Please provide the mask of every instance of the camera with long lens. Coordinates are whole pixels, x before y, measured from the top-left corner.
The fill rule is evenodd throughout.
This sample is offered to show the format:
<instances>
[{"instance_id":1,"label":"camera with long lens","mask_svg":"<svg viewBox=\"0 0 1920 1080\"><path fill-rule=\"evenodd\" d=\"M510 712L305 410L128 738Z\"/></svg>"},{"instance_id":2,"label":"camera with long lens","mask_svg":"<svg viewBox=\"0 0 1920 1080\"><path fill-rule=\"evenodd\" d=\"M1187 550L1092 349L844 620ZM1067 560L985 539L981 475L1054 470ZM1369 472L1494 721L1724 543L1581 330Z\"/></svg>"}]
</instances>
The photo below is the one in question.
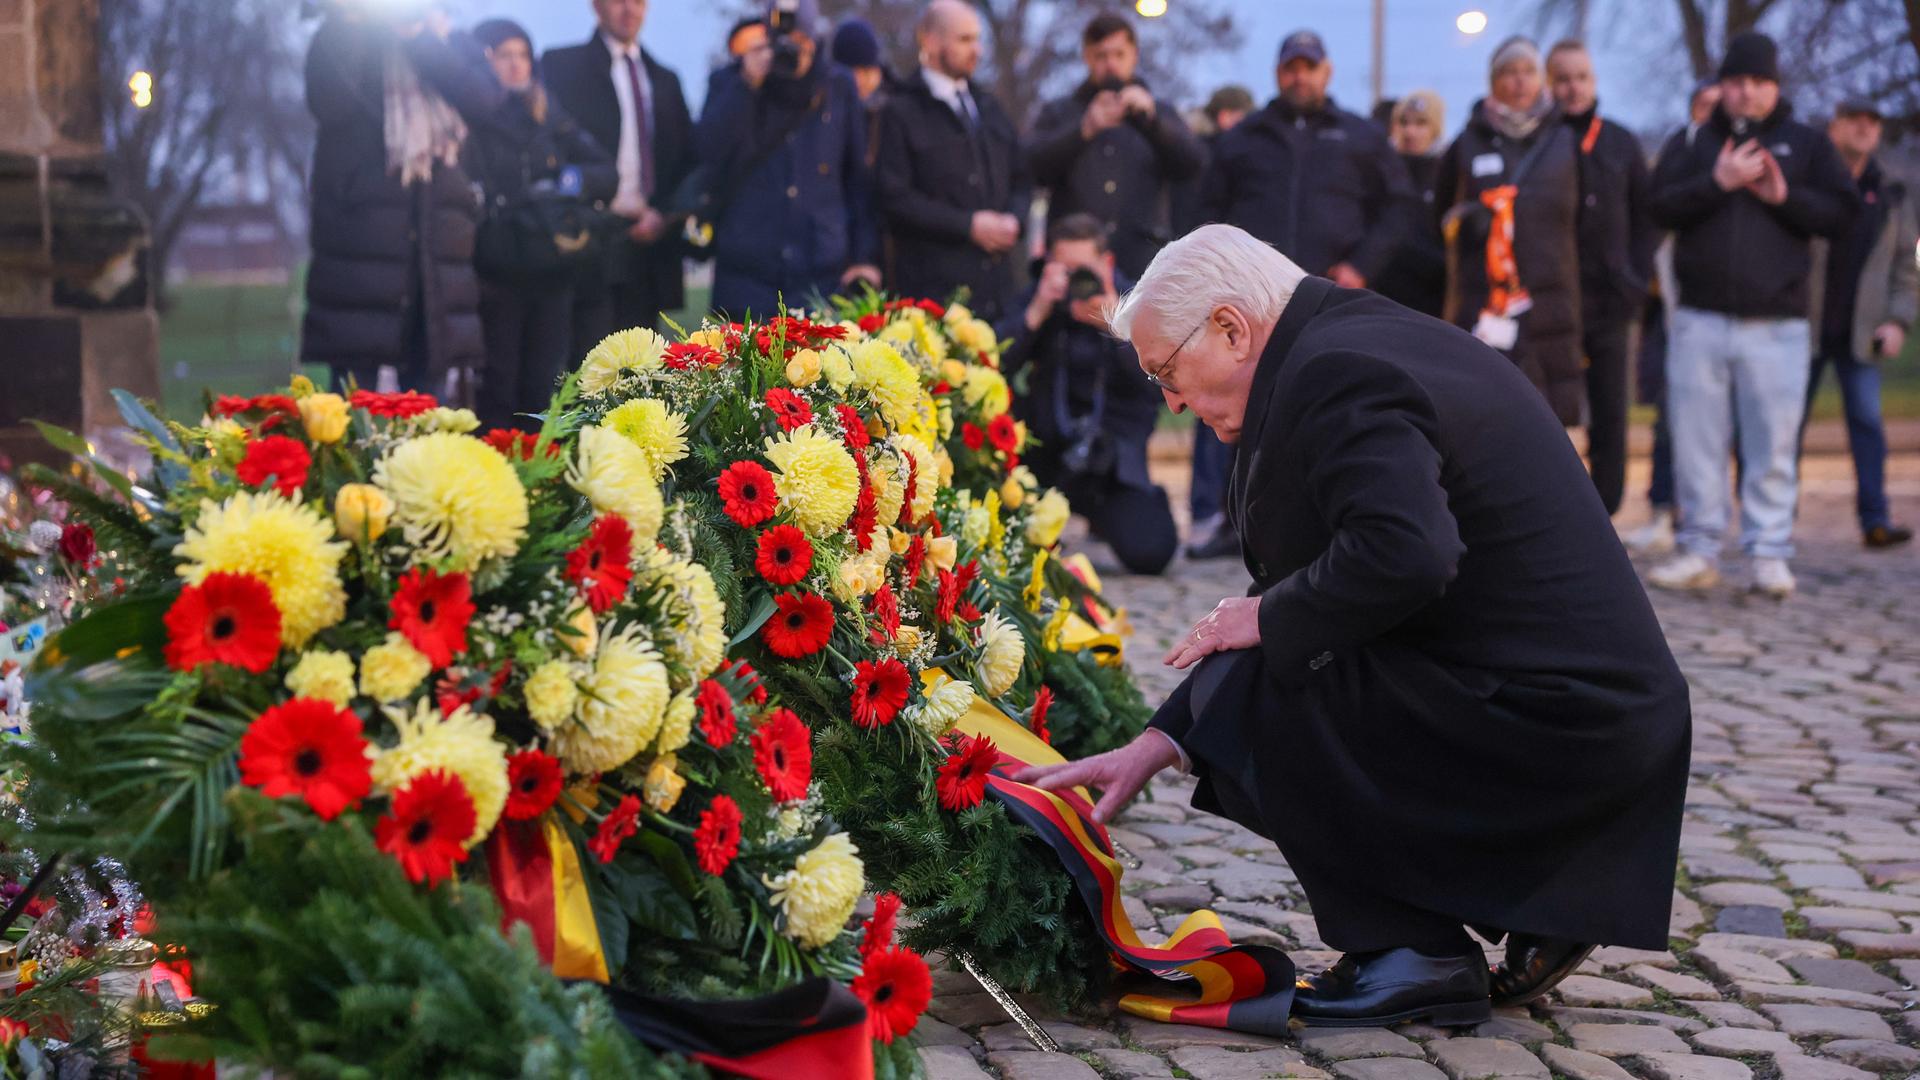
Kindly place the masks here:
<instances>
[{"instance_id":1,"label":"camera with long lens","mask_svg":"<svg viewBox=\"0 0 1920 1080\"><path fill-rule=\"evenodd\" d=\"M766 21L769 42L772 51L771 74L776 77L791 79L799 77L801 62L801 44L795 34L799 29L800 0L774 0Z\"/></svg>"},{"instance_id":2,"label":"camera with long lens","mask_svg":"<svg viewBox=\"0 0 1920 1080\"><path fill-rule=\"evenodd\" d=\"M1067 280L1066 295L1071 301L1087 301L1103 294L1105 290L1104 283L1099 274L1089 267L1081 266L1071 271Z\"/></svg>"}]
</instances>

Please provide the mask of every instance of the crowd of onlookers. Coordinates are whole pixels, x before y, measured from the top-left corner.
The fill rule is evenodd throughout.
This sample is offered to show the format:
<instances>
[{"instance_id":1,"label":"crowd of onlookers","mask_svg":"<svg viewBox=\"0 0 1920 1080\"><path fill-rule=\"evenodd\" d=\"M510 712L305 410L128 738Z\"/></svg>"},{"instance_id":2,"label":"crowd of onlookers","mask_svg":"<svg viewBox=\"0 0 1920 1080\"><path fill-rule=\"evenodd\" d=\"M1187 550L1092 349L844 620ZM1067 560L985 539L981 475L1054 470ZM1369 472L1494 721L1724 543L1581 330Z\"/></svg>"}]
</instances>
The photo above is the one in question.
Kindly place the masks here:
<instances>
[{"instance_id":1,"label":"crowd of onlookers","mask_svg":"<svg viewBox=\"0 0 1920 1080\"><path fill-rule=\"evenodd\" d=\"M1688 120L1650 159L1630 130L1600 113L1593 60L1582 43L1508 39L1492 53L1486 93L1450 140L1442 99L1419 90L1358 116L1329 99L1332 59L1315 32L1289 34L1276 57L1277 96L1261 107L1244 87L1222 87L1190 118L1145 83L1135 28L1119 14L1094 17L1081 34L1085 79L1030 119L1009 115L981 80L982 22L970 2L930 0L915 28L915 70L893 71L875 30L857 18L827 28L811 0L781 0L733 26L696 120L673 70L640 45L647 0L594 0L591 38L539 54L523 28L498 18L457 33L440 16L357 0L333 0L308 57L308 98L319 121L304 357L367 384L387 365L407 384L464 380L483 419L502 426L541 408L566 365L612 329L651 324L684 305L687 259L712 261L711 309L735 320L871 285L911 296L964 296L1007 344L1004 363L1039 445L1028 459L1136 572L1164 569L1180 543L1166 494L1148 479L1146 453L1161 401L1127 345L1104 332L1109 308L1170 239L1208 221L1235 224L1344 288L1366 288L1459 326L1511 358L1566 427L1584 427L1596 496L1614 513L1624 498L1629 406L1635 394L1657 406L1652 524L1626 539L1645 550L1678 549L1649 579L1682 590L1713 586L1735 486L1754 587L1790 594L1799 448L1809 400L1827 366L1840 382L1859 485L1859 524L1869 547L1895 547L1911 538L1888 514L1877 382L1920 306L1914 207L1905 184L1875 162L1882 118L1872 101L1843 101L1823 130L1796 119L1781 92L1775 43L1755 31L1731 39L1716 79L1695 90ZM1233 450L1197 424L1191 492L1192 558L1239 553L1221 506Z\"/></svg>"}]
</instances>

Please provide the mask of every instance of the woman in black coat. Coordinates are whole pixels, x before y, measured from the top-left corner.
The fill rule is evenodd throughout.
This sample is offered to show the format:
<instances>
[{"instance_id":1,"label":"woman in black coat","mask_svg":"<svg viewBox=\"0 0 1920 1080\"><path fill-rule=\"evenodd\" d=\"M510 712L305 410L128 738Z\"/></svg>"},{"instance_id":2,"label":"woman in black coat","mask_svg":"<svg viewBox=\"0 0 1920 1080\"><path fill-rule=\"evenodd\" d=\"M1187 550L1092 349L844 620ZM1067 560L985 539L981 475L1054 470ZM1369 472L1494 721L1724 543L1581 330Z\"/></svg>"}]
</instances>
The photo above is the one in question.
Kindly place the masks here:
<instances>
[{"instance_id":1,"label":"woman in black coat","mask_svg":"<svg viewBox=\"0 0 1920 1080\"><path fill-rule=\"evenodd\" d=\"M476 26L474 33L508 96L496 114L475 127L464 151L467 167L479 184L488 211L504 211L536 193L562 192L590 200L612 199L619 180L613 157L555 103L535 76L532 45L527 31L508 19L493 19ZM480 313L486 348L486 364L475 405L484 423L501 427L515 426L515 414L544 410L562 370L579 357L569 357L574 279L573 272L480 265ZM502 219L481 228L509 228Z\"/></svg>"},{"instance_id":2,"label":"woman in black coat","mask_svg":"<svg viewBox=\"0 0 1920 1080\"><path fill-rule=\"evenodd\" d=\"M1439 317L1443 311L1446 289L1446 254L1434 205L1434 189L1441 159L1441 140L1444 130L1444 103L1434 91L1416 90L1393 104L1390 121L1390 137L1394 148L1406 166L1414 187L1427 210L1387 267L1371 284L1373 290L1422 314Z\"/></svg>"},{"instance_id":3,"label":"woman in black coat","mask_svg":"<svg viewBox=\"0 0 1920 1080\"><path fill-rule=\"evenodd\" d=\"M324 21L312 41L306 64L307 101L318 122L311 188L311 256L302 337L302 361L330 365L338 377L372 387L380 365L394 366L404 386L439 386L447 372L476 366L482 358L477 282L472 265L477 207L469 180L457 162L468 125L498 109L505 93L477 58L464 55L446 40L444 19L401 24L364 12L360 4L339 4Z\"/></svg>"},{"instance_id":4,"label":"woman in black coat","mask_svg":"<svg viewBox=\"0 0 1920 1080\"><path fill-rule=\"evenodd\" d=\"M1558 122L1552 99L1544 90L1539 50L1531 41L1516 36L1496 49L1491 68L1491 94L1475 104L1467 125L1443 157L1436 180L1434 205L1441 213L1450 254L1446 317L1506 354L1542 392L1564 426L1583 423L1585 388L1581 335L1577 216L1579 205L1578 148L1568 127Z\"/></svg>"}]
</instances>

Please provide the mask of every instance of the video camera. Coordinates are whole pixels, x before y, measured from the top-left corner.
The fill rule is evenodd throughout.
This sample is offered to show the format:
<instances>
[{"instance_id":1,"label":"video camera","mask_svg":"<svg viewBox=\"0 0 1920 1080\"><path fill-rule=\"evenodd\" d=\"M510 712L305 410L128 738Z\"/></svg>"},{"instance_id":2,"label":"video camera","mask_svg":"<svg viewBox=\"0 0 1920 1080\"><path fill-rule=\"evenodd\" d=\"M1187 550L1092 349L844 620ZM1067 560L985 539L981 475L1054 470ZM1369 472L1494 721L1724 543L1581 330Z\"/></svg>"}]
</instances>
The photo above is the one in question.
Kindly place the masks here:
<instances>
[{"instance_id":1,"label":"video camera","mask_svg":"<svg viewBox=\"0 0 1920 1080\"><path fill-rule=\"evenodd\" d=\"M1106 286L1099 274L1089 267L1081 266L1072 270L1069 275L1066 290L1067 299L1074 301L1087 301L1103 294Z\"/></svg>"},{"instance_id":2,"label":"video camera","mask_svg":"<svg viewBox=\"0 0 1920 1080\"><path fill-rule=\"evenodd\" d=\"M801 63L802 46L794 34L803 29L800 25L800 0L774 0L766 21L769 42L773 54L770 71L773 76L790 79L798 77Z\"/></svg>"}]
</instances>

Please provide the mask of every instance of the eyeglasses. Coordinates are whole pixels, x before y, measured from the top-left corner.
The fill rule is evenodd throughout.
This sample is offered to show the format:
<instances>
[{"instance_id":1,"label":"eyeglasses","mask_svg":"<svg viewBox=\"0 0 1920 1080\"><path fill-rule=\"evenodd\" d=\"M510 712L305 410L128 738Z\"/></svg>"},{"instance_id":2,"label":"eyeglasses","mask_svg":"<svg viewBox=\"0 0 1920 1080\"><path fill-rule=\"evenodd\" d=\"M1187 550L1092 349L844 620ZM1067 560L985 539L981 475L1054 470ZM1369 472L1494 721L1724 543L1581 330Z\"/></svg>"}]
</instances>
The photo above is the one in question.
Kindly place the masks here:
<instances>
[{"instance_id":1,"label":"eyeglasses","mask_svg":"<svg viewBox=\"0 0 1920 1080\"><path fill-rule=\"evenodd\" d=\"M1165 377L1171 369L1174 360L1179 354L1206 325L1211 315L1196 325L1161 365L1159 371L1147 374L1147 380L1156 390L1177 394L1178 390L1172 387Z\"/></svg>"}]
</instances>

